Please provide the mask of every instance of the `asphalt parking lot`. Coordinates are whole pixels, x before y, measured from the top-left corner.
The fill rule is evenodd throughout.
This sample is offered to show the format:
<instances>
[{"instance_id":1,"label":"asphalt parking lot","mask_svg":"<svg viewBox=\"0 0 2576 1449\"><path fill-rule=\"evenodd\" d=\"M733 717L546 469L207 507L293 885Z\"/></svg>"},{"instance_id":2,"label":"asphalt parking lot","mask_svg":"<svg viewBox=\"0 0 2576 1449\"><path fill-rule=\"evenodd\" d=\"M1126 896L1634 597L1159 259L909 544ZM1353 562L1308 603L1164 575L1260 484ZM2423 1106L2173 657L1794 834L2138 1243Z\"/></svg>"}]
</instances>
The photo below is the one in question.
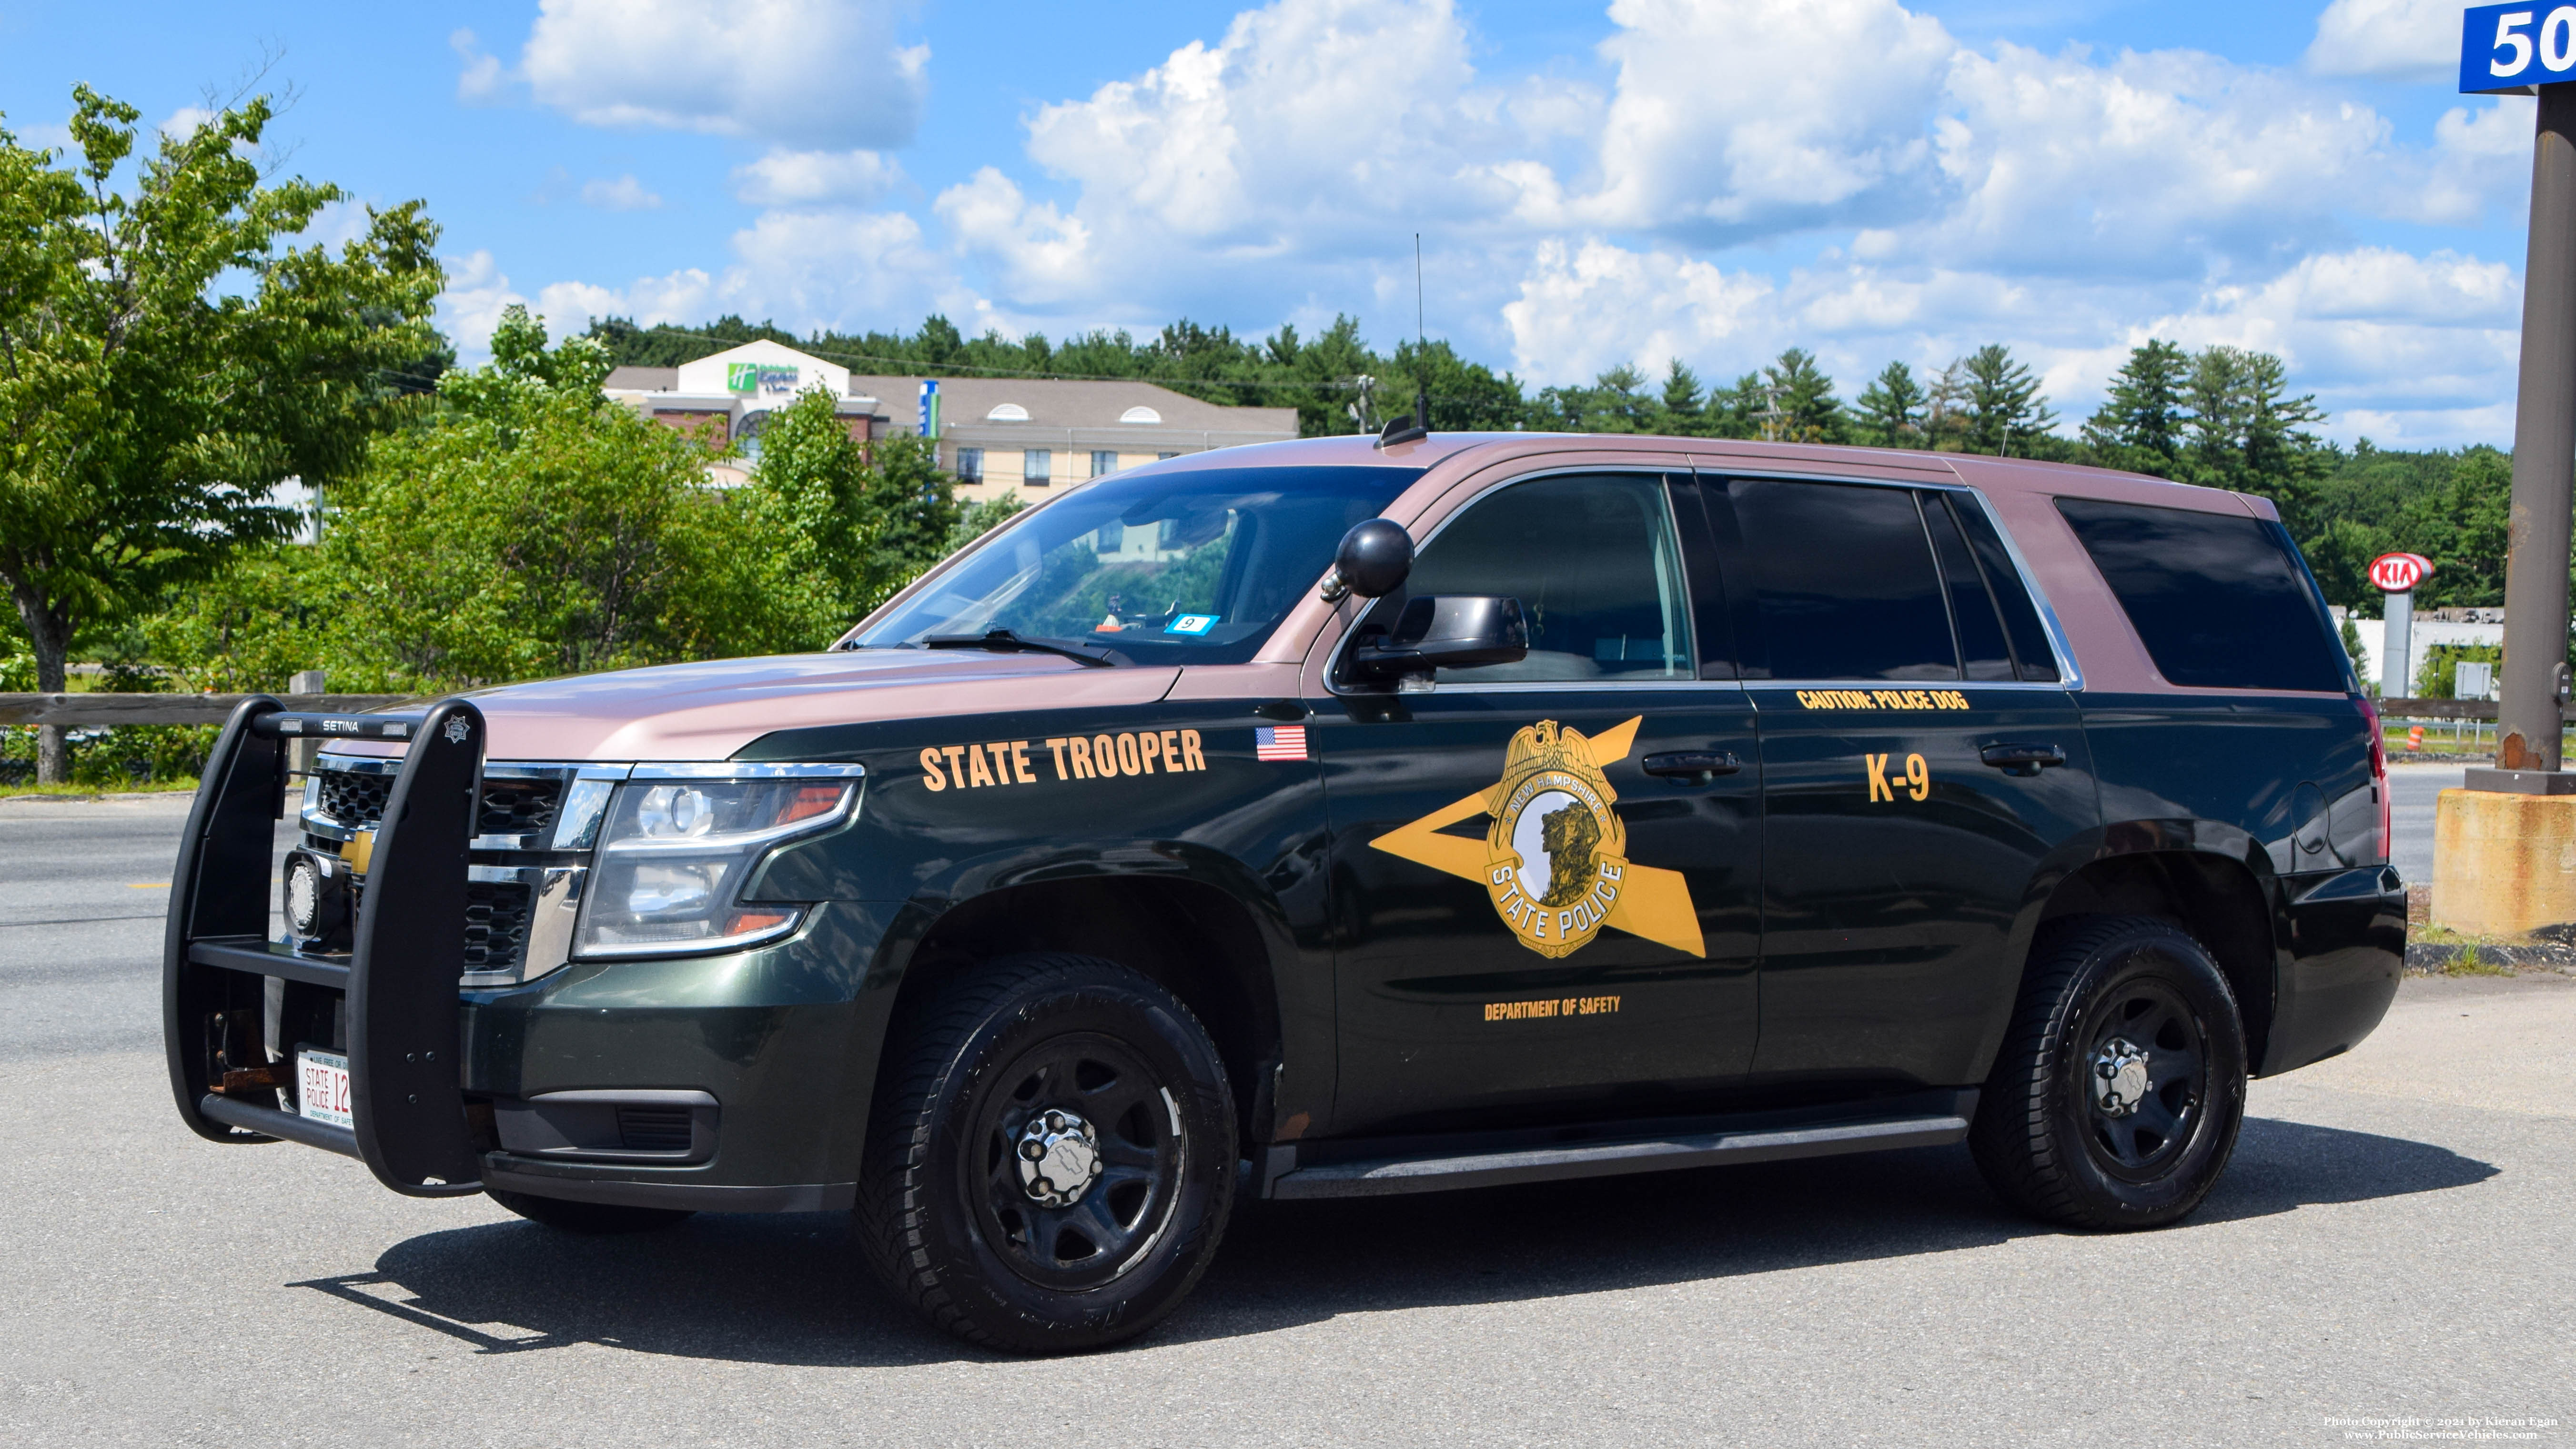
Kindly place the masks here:
<instances>
[{"instance_id":1,"label":"asphalt parking lot","mask_svg":"<svg viewBox=\"0 0 2576 1449\"><path fill-rule=\"evenodd\" d=\"M357 1163L293 1146L215 1147L176 1123L159 1051L158 946L180 803L0 803L0 1128L16 1148L0 1178L0 1444L362 1445L1150 1445L1215 1443L2318 1444L2446 1432L2442 1419L2492 1418L2487 1442L2568 1443L2576 1402L2576 1095L2576 983L2566 978L2410 980L2386 1027L2349 1057L2257 1085L2231 1173L2190 1223L2158 1234L2091 1238L2034 1226L1997 1207L1960 1148L1368 1202L1249 1205L1191 1305L1140 1344L1075 1361L1023 1362L973 1352L916 1324L869 1283L835 1216L700 1217L664 1234L568 1240L477 1199L416 1201L383 1192ZM2439 771L2403 772L2398 796L2400 852L2415 848L2407 812Z\"/></svg>"}]
</instances>

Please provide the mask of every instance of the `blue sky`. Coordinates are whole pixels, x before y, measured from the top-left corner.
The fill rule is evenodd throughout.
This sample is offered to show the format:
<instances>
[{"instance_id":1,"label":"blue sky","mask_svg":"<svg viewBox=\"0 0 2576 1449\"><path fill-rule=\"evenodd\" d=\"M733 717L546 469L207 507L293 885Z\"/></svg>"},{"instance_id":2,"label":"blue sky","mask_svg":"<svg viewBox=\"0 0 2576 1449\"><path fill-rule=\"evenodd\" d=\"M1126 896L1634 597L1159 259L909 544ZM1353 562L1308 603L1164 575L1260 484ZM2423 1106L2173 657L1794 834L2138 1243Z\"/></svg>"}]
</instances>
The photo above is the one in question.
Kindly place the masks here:
<instances>
[{"instance_id":1,"label":"blue sky","mask_svg":"<svg viewBox=\"0 0 2576 1449\"><path fill-rule=\"evenodd\" d=\"M1621 0L1603 9L1515 0L1285 0L1240 10L1209 6L548 0L548 4L143 6L110 26L80 7L17 7L0 17L0 107L23 139L56 141L72 83L86 80L163 121L245 83L296 94L271 136L287 168L381 203L421 196L444 226L452 285L442 317L470 358L503 304L525 299L562 329L607 311L686 323L731 310L786 326L908 329L935 308L972 330L1149 329L1178 314L1255 333L1353 312L1380 342L1410 329L1412 233L1424 234L1432 330L1537 383L1578 381L1622 360L1730 377L1795 344L1817 350L1849 396L1891 358L1932 369L1982 342L2004 341L2042 368L2062 415L2086 413L2127 347L2150 335L2276 350L2333 413L2332 434L2429 447L2508 436L2531 104L2452 95L2458 7L2397 0L2268 5L1837 0Z\"/></svg>"}]
</instances>

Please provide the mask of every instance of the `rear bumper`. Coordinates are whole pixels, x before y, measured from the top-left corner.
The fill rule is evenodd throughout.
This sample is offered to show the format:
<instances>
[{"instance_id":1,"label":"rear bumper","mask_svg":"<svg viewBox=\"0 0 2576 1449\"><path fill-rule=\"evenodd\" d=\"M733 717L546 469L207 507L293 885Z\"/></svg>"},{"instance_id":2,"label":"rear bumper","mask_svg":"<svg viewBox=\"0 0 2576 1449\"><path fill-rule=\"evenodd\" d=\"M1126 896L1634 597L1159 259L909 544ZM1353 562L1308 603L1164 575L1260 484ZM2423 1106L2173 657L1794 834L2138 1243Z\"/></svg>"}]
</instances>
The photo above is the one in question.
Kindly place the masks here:
<instances>
[{"instance_id":1,"label":"rear bumper","mask_svg":"<svg viewBox=\"0 0 2576 1449\"><path fill-rule=\"evenodd\" d=\"M2284 878L2287 950L2277 972L2273 1025L2261 1057L2260 1075L2275 1075L2348 1051L2376 1028L2394 997L2403 972L2407 921L2405 885L2392 866L2380 866Z\"/></svg>"}]
</instances>

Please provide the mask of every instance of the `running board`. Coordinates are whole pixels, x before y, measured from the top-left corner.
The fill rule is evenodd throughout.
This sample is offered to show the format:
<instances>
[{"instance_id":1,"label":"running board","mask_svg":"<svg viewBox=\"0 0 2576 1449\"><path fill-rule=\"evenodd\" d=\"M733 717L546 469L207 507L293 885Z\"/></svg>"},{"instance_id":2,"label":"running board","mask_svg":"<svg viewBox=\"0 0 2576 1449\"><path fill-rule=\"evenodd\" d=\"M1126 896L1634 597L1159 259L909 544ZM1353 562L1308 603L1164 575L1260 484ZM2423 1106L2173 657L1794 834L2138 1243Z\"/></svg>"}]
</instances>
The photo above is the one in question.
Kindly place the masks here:
<instances>
[{"instance_id":1,"label":"running board","mask_svg":"<svg viewBox=\"0 0 2576 1449\"><path fill-rule=\"evenodd\" d=\"M1268 1195L1280 1199L1371 1196L1606 1176L1952 1144L1965 1138L1974 1109L1974 1093L1966 1093L1955 1112L1824 1124L1585 1143L1581 1145L1431 1157L1358 1160L1297 1167L1273 1177Z\"/></svg>"}]
</instances>

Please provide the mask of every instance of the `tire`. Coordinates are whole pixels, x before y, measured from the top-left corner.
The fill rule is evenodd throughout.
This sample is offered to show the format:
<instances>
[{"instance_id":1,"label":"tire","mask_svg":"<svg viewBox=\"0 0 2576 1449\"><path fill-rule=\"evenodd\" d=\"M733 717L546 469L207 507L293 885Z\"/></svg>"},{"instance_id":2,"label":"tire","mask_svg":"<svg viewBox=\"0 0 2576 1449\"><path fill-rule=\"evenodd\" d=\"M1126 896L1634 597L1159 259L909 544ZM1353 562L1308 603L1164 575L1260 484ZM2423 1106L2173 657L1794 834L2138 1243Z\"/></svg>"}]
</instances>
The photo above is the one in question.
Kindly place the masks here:
<instances>
[{"instance_id":1,"label":"tire","mask_svg":"<svg viewBox=\"0 0 2576 1449\"><path fill-rule=\"evenodd\" d=\"M614 1235L654 1231L670 1227L695 1215L693 1211L574 1201L487 1188L487 1196L506 1209L522 1217L551 1228L588 1235Z\"/></svg>"},{"instance_id":2,"label":"tire","mask_svg":"<svg viewBox=\"0 0 2576 1449\"><path fill-rule=\"evenodd\" d=\"M2245 1108L2246 1048L2237 1004L2222 971L2198 941L2171 924L2145 917L2094 917L2062 930L2035 952L2018 1009L1978 1105L1969 1139L1974 1159L1988 1183L2007 1203L2043 1220L2091 1230L2131 1230L2166 1226L2190 1214L2214 1187L2233 1151Z\"/></svg>"},{"instance_id":3,"label":"tire","mask_svg":"<svg viewBox=\"0 0 2576 1449\"><path fill-rule=\"evenodd\" d=\"M863 1164L857 1209L858 1234L885 1283L934 1325L979 1345L1032 1355L1094 1349L1138 1336L1173 1310L1196 1284L1216 1252L1235 1192L1236 1125L1231 1091L1220 1056L1192 1012L1160 986L1108 960L1050 953L997 959L960 978L890 1042Z\"/></svg>"}]
</instances>

